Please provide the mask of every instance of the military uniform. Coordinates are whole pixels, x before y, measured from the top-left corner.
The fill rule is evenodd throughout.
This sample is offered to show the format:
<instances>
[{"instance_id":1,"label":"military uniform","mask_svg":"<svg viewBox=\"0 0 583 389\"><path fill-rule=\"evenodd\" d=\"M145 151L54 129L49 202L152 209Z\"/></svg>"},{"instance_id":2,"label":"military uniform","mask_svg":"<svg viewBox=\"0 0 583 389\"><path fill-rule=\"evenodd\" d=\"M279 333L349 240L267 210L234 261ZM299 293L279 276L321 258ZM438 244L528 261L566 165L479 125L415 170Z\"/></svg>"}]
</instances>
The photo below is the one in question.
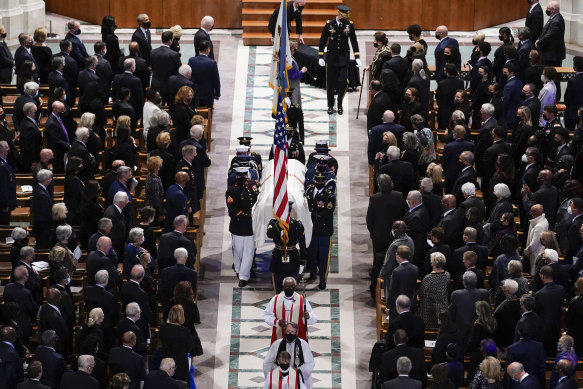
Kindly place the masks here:
<instances>
[{"instance_id":1,"label":"military uniform","mask_svg":"<svg viewBox=\"0 0 583 389\"><path fill-rule=\"evenodd\" d=\"M328 163L329 159L328 156L318 156L321 158L315 158L313 163L309 164L306 171L304 183L304 187L306 191L310 186L314 184L315 175L319 173L325 175L325 187L329 188L335 192L336 186L336 176L333 170L329 167Z\"/></svg>"},{"instance_id":2,"label":"military uniform","mask_svg":"<svg viewBox=\"0 0 583 389\"><path fill-rule=\"evenodd\" d=\"M299 221L290 217L289 228L289 240L286 246L284 247L281 234L282 231L276 219L273 219L269 222L266 233L268 237L274 240L275 246L272 252L272 257L270 265L270 270L273 275L273 281L276 294L282 292L283 288L282 283L284 278L290 276L297 278L301 265L305 263L306 253L306 248L304 230L303 224ZM299 251L297 247L299 244Z\"/></svg>"},{"instance_id":3,"label":"military uniform","mask_svg":"<svg viewBox=\"0 0 583 389\"><path fill-rule=\"evenodd\" d=\"M196 183L195 177L194 166L183 158L178 163L176 167L175 172L184 171L189 175L189 180L184 188L184 191L188 199L189 206L191 207L193 214L200 210L200 205L198 193L198 189Z\"/></svg>"},{"instance_id":4,"label":"military uniform","mask_svg":"<svg viewBox=\"0 0 583 389\"><path fill-rule=\"evenodd\" d=\"M228 188L225 195L228 210L230 218L229 230L232 235L232 242L234 266L235 270L239 277L239 286L245 286L249 280L253 259L255 247L254 242L252 220L252 208L257 200L258 193L258 189L256 185L247 183L247 177L246 173L240 173L249 168L237 168L237 182Z\"/></svg>"},{"instance_id":5,"label":"military uniform","mask_svg":"<svg viewBox=\"0 0 583 389\"><path fill-rule=\"evenodd\" d=\"M558 128L562 128L562 126L559 118L557 116L552 120L547 122L547 123L543 129L545 143L544 141L542 145L542 149L544 161L547 161L551 153L552 147L554 140L555 130Z\"/></svg>"},{"instance_id":6,"label":"military uniform","mask_svg":"<svg viewBox=\"0 0 583 389\"><path fill-rule=\"evenodd\" d=\"M254 152L250 152L251 159L254 161L259 175L259 178L261 178L262 172L262 156L258 153ZM240 145L245 146L251 148L251 143L252 137L238 137L238 138Z\"/></svg>"},{"instance_id":7,"label":"military uniform","mask_svg":"<svg viewBox=\"0 0 583 389\"><path fill-rule=\"evenodd\" d=\"M248 167L248 180L253 181L256 186L259 182L259 176L257 167L255 161L248 155L240 155L242 156L237 156L232 159L228 173L228 186L234 185L236 181L236 167Z\"/></svg>"},{"instance_id":8,"label":"military uniform","mask_svg":"<svg viewBox=\"0 0 583 389\"><path fill-rule=\"evenodd\" d=\"M299 140L294 137L294 129L288 129L287 134L287 151L288 159L294 159L299 161L300 163L305 164L305 154L304 149L302 144ZM272 145L269 156L269 160L272 160L274 157L274 145Z\"/></svg>"},{"instance_id":9,"label":"military uniform","mask_svg":"<svg viewBox=\"0 0 583 389\"><path fill-rule=\"evenodd\" d=\"M348 67L350 59L350 49L348 41L350 40L355 58L359 60L359 49L354 27L353 22L347 19L350 8L342 5L338 6L340 17L327 21L320 38L318 55L320 59L324 59L324 47L327 47L326 60L326 77L328 108L328 113L333 113L334 101L334 94L338 93L338 113L342 114L343 110L342 105L343 98L347 88L348 74Z\"/></svg>"},{"instance_id":10,"label":"military uniform","mask_svg":"<svg viewBox=\"0 0 583 389\"><path fill-rule=\"evenodd\" d=\"M326 175L318 172L315 176L314 183L308 187L305 194L310 212L313 225L312 236L310 244L308 248L308 261L310 269L310 279L316 279L318 274L320 279L319 289L325 289L329 266L331 247L331 239L334 227L333 218L336 202L335 191L325 186Z\"/></svg>"}]
</instances>

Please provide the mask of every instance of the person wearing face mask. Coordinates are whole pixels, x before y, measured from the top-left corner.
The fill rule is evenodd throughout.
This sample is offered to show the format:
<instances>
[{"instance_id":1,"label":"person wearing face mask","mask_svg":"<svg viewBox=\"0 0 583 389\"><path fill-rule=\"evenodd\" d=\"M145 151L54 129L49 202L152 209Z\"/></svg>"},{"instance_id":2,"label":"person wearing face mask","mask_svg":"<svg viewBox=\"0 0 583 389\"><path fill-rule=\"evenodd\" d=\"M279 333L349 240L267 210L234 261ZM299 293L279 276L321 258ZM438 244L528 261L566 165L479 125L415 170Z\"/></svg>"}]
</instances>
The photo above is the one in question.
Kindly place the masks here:
<instances>
[{"instance_id":1,"label":"person wearing face mask","mask_svg":"<svg viewBox=\"0 0 583 389\"><path fill-rule=\"evenodd\" d=\"M494 59L492 67L493 74L497 77L497 81L499 82L502 75L502 70L506 60L504 53L504 48L507 46L512 46L514 41L510 27L501 27L499 30L499 39L503 44L497 48L494 54Z\"/></svg>"},{"instance_id":2,"label":"person wearing face mask","mask_svg":"<svg viewBox=\"0 0 583 389\"><path fill-rule=\"evenodd\" d=\"M7 45L6 40L7 34L4 26L0 24L0 83L5 84L9 84L12 80L12 74L15 63L13 56L10 50ZM1 102L1 95L0 97L0 104Z\"/></svg>"},{"instance_id":3,"label":"person wearing face mask","mask_svg":"<svg viewBox=\"0 0 583 389\"><path fill-rule=\"evenodd\" d=\"M220 96L220 77L216 61L215 61L208 56L210 52L210 41L204 40L199 43L199 55L189 59L188 63L192 70L192 81L197 87L197 105L212 108L214 105L214 100L219 100Z\"/></svg>"},{"instance_id":4,"label":"person wearing face mask","mask_svg":"<svg viewBox=\"0 0 583 389\"><path fill-rule=\"evenodd\" d=\"M408 87L405 91L403 98L403 110L401 115L399 119L399 123L405 127L408 131L412 132L413 130L410 119L414 114L419 114L425 118L428 112L423 108L423 104L419 101L420 95L419 90L414 87Z\"/></svg>"},{"instance_id":5,"label":"person wearing face mask","mask_svg":"<svg viewBox=\"0 0 583 389\"><path fill-rule=\"evenodd\" d=\"M542 119L546 121L546 125L542 128L543 138L542 147L543 155L543 159L545 162L552 152L552 147L555 135L556 130L563 127L558 116L558 111L555 104L553 103L543 107Z\"/></svg>"},{"instance_id":6,"label":"person wearing face mask","mask_svg":"<svg viewBox=\"0 0 583 389\"><path fill-rule=\"evenodd\" d=\"M290 323L297 325L297 329L296 333L299 339L307 340L307 326L317 324L317 318L309 302L304 295L295 292L297 284L295 277L289 276L284 278L282 283L283 291L272 297L269 303L264 311L263 318L265 322L272 327L272 334L271 343L275 342L279 339L286 337L287 327Z\"/></svg>"},{"instance_id":7,"label":"person wearing face mask","mask_svg":"<svg viewBox=\"0 0 583 389\"><path fill-rule=\"evenodd\" d=\"M489 66L484 65L479 67L477 71L479 78L479 83L472 93L471 96L472 124L472 129L477 130L480 128L481 122L481 116L480 111L482 104L488 103L490 99L489 92L489 87L491 83L492 77L491 71ZM458 89L464 89L462 87Z\"/></svg>"},{"instance_id":8,"label":"person wearing face mask","mask_svg":"<svg viewBox=\"0 0 583 389\"><path fill-rule=\"evenodd\" d=\"M113 66L111 67L116 67L120 58L123 56L123 53L119 46L119 41L117 35L114 33L117 28L115 17L110 15L105 15L102 20L101 30L102 40L106 46L106 52L103 57Z\"/></svg>"},{"instance_id":9,"label":"person wearing face mask","mask_svg":"<svg viewBox=\"0 0 583 389\"><path fill-rule=\"evenodd\" d=\"M519 40L517 51L520 73L522 74L530 64L530 60L529 56L530 52L534 49L534 45L530 38L532 33L528 27L523 27L518 30L517 36Z\"/></svg>"},{"instance_id":10,"label":"person wearing face mask","mask_svg":"<svg viewBox=\"0 0 583 389\"><path fill-rule=\"evenodd\" d=\"M171 31L164 31L161 36L162 45L152 50L150 54L150 66L152 70L152 77L151 86L157 89L160 93L164 102L168 101L175 96L168 96L168 81L171 76L178 75L178 71L181 65L181 54L171 49L170 45L172 44L173 34Z\"/></svg>"},{"instance_id":11,"label":"person wearing face mask","mask_svg":"<svg viewBox=\"0 0 583 389\"><path fill-rule=\"evenodd\" d=\"M312 380L311 378L315 363L311 349L308 343L299 336L299 326L293 322L288 322L284 324L285 328L285 337L274 341L268 351L263 362L263 371L266 378L269 378L271 372L279 366L276 363L277 357L280 353L285 351L291 356L289 366L298 371L298 376L301 382L308 388L312 388Z\"/></svg>"},{"instance_id":12,"label":"person wearing face mask","mask_svg":"<svg viewBox=\"0 0 583 389\"><path fill-rule=\"evenodd\" d=\"M57 101L53 103L51 115L47 119L45 126L45 133L47 140L47 147L54 151L55 157L53 161L53 169L55 173L60 174L64 173L64 170L68 153L70 149L73 139L69 139L68 133L60 116L64 112L65 108L64 103Z\"/></svg>"},{"instance_id":13,"label":"person wearing face mask","mask_svg":"<svg viewBox=\"0 0 583 389\"><path fill-rule=\"evenodd\" d=\"M516 68L513 64L509 63L504 65L502 72L504 76L508 79L507 83L504 85L503 98L504 115L506 120L507 129L514 130L516 123L516 114L521 102L520 94L523 86L521 81L516 76Z\"/></svg>"},{"instance_id":14,"label":"person wearing face mask","mask_svg":"<svg viewBox=\"0 0 583 389\"><path fill-rule=\"evenodd\" d=\"M266 389L305 389L306 387L298 373L298 371L290 366L291 356L287 351L280 351L277 357L277 363L278 367L274 368L267 376L263 388Z\"/></svg>"},{"instance_id":15,"label":"person wearing face mask","mask_svg":"<svg viewBox=\"0 0 583 389\"><path fill-rule=\"evenodd\" d=\"M526 0L527 4L529 4L529 8L527 14L525 22L525 26L529 28L531 32L531 38L534 43L539 37L543 28L544 21L543 12L542 8L538 0Z\"/></svg>"},{"instance_id":16,"label":"person wearing face mask","mask_svg":"<svg viewBox=\"0 0 583 389\"><path fill-rule=\"evenodd\" d=\"M541 128L546 125L546 121L541 116L543 112L544 107L548 105L554 105L556 100L557 90L557 86L554 81L559 79L558 73L554 67L548 66L543 69L540 79L543 84L543 86L539 93L538 98L540 102L540 108L539 121L538 123ZM565 115L565 122L568 122Z\"/></svg>"},{"instance_id":17,"label":"person wearing face mask","mask_svg":"<svg viewBox=\"0 0 583 389\"><path fill-rule=\"evenodd\" d=\"M151 41L151 34L150 32L151 22L148 15L144 13L137 15L137 22L139 26L134 32L131 39L132 42L137 42L139 46L139 56L144 59L149 63L150 61L150 54L152 50Z\"/></svg>"},{"instance_id":18,"label":"person wearing face mask","mask_svg":"<svg viewBox=\"0 0 583 389\"><path fill-rule=\"evenodd\" d=\"M16 178L13 166L7 160L10 149L9 143L5 140L0 140L0 182L1 186L0 193L0 222L3 225L10 225L11 211L15 209L17 204L16 201Z\"/></svg>"},{"instance_id":19,"label":"person wearing face mask","mask_svg":"<svg viewBox=\"0 0 583 389\"><path fill-rule=\"evenodd\" d=\"M521 106L525 106L529 109L534 130L538 129L537 123L539 122L539 116L541 111L541 101L537 97L535 84L524 84L521 92L520 97L524 99L521 104Z\"/></svg>"},{"instance_id":20,"label":"person wearing face mask","mask_svg":"<svg viewBox=\"0 0 583 389\"><path fill-rule=\"evenodd\" d=\"M398 265L396 257L397 249L400 246L407 246L409 249L409 256L413 256L414 252L414 244L412 238L406 233L407 229L405 222L401 220L397 220L393 224L390 232L392 241L386 252L383 265L380 272L380 276L385 280L385 285L389 285L392 272Z\"/></svg>"},{"instance_id":21,"label":"person wearing face mask","mask_svg":"<svg viewBox=\"0 0 583 389\"><path fill-rule=\"evenodd\" d=\"M74 308L74 304L70 288L70 284L71 278L69 272L66 268L62 267L53 273L52 278L54 285L51 287L60 291L61 295L61 299L58 305L58 307L66 323L68 328L72 328L75 322L76 317Z\"/></svg>"},{"instance_id":22,"label":"person wearing face mask","mask_svg":"<svg viewBox=\"0 0 583 389\"><path fill-rule=\"evenodd\" d=\"M574 215L567 231L568 242L568 246L565 258L565 263L572 263L573 259L581 247L582 239L580 232L580 230L583 224L583 199L579 198L574 198L571 203L567 211L569 214ZM580 262L577 262L579 271L582 267Z\"/></svg>"},{"instance_id":23,"label":"person wearing face mask","mask_svg":"<svg viewBox=\"0 0 583 389\"><path fill-rule=\"evenodd\" d=\"M287 30L291 36L292 27L291 22L295 19L296 28L296 32L298 35L298 40L304 45L304 41L302 35L303 30L302 27L302 12L306 3L306 0L295 0L287 2L287 6L286 14L287 20ZM280 7L278 6L274 11L270 17L268 25L268 29L273 39L274 34L275 36L276 27L279 15Z\"/></svg>"},{"instance_id":24,"label":"person wearing face mask","mask_svg":"<svg viewBox=\"0 0 583 389\"><path fill-rule=\"evenodd\" d=\"M25 60L32 61L36 66L36 62L32 53L31 49L33 42L31 36L27 33L21 33L18 37L19 42L20 46L16 50L14 54L14 64L15 72L18 76L20 74ZM38 73L35 72L35 77L33 78L38 78Z\"/></svg>"},{"instance_id":25,"label":"person wearing face mask","mask_svg":"<svg viewBox=\"0 0 583 389\"><path fill-rule=\"evenodd\" d=\"M443 25L436 27L435 33L435 37L439 42L434 51L436 71L435 77L437 82L444 80L446 76L444 73L444 65L448 62L444 52L448 46L452 46L459 47L459 44L457 40L448 36L448 28Z\"/></svg>"},{"instance_id":26,"label":"person wearing face mask","mask_svg":"<svg viewBox=\"0 0 583 389\"><path fill-rule=\"evenodd\" d=\"M208 57L214 60L215 59L214 54L214 50L211 38L209 33L214 27L214 18L210 16L204 16L201 21L201 28L195 33L194 38L194 43L195 55L199 55L199 47L198 49L199 43L203 40L207 40L211 42L210 47L210 51Z\"/></svg>"},{"instance_id":27,"label":"person wearing face mask","mask_svg":"<svg viewBox=\"0 0 583 389\"><path fill-rule=\"evenodd\" d=\"M81 29L79 21L72 20L67 23L67 27L68 31L64 39L70 40L73 46L71 53L71 57L76 61L79 68L81 69L85 68L85 58L89 56L84 45L82 41L79 36L81 33Z\"/></svg>"},{"instance_id":28,"label":"person wearing face mask","mask_svg":"<svg viewBox=\"0 0 583 389\"><path fill-rule=\"evenodd\" d=\"M545 12L549 19L543 28L540 35L536 41L535 46L542 54L544 65L555 66L562 66L562 62L566 56L566 50L564 37L565 33L565 22L560 10L560 6L559 1L550 1L547 5L546 12Z\"/></svg>"},{"instance_id":29,"label":"person wearing face mask","mask_svg":"<svg viewBox=\"0 0 583 389\"><path fill-rule=\"evenodd\" d=\"M485 40L485 33L475 32L473 37L472 40L472 45L474 45L470 57L470 59L464 63L464 66L471 68L474 67L480 56L479 44Z\"/></svg>"},{"instance_id":30,"label":"person wearing face mask","mask_svg":"<svg viewBox=\"0 0 583 389\"><path fill-rule=\"evenodd\" d=\"M388 43L388 39L385 33L379 31L374 34L373 45L376 49L374 56L370 64L364 68L364 71L370 71L369 76L369 80L380 80L380 75L384 65L384 63L392 58L391 52Z\"/></svg>"},{"instance_id":31,"label":"person wearing face mask","mask_svg":"<svg viewBox=\"0 0 583 389\"><path fill-rule=\"evenodd\" d=\"M458 90L463 90L464 86L464 82L457 75L457 70L453 64L449 63L444 65L444 70L443 79L439 81L435 95L435 99L437 102L439 108L438 113L438 127L443 129L447 128L451 117L456 105L455 96Z\"/></svg>"},{"instance_id":32,"label":"person wearing face mask","mask_svg":"<svg viewBox=\"0 0 583 389\"><path fill-rule=\"evenodd\" d=\"M187 86L182 86L178 91L174 99L175 105L170 110L170 115L175 128L176 140L178 144L189 137L191 125L190 123L193 117L196 113L196 110L192 107L191 103L194 97L194 92L192 88Z\"/></svg>"}]
</instances>

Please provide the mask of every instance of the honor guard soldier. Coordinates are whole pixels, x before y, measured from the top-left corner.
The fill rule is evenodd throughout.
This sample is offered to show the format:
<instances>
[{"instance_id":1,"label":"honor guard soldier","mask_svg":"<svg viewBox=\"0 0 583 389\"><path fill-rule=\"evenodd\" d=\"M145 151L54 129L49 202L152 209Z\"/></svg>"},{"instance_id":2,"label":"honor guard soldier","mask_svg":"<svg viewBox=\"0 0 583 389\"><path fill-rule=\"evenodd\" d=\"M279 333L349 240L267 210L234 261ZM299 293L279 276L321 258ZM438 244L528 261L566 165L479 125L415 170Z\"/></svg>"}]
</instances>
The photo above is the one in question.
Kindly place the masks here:
<instances>
[{"instance_id":1,"label":"honor guard soldier","mask_svg":"<svg viewBox=\"0 0 583 389\"><path fill-rule=\"evenodd\" d=\"M547 161L551 153L554 140L555 136L555 131L562 127L560 120L558 116L558 111L557 107L553 103L543 107L543 120L546 121L546 125L543 128L544 142L542 142L543 160Z\"/></svg>"},{"instance_id":2,"label":"honor guard soldier","mask_svg":"<svg viewBox=\"0 0 583 389\"><path fill-rule=\"evenodd\" d=\"M319 66L326 66L326 80L328 107L328 114L334 114L334 96L336 92L338 96L338 102L337 107L339 116L343 114L343 110L342 101L347 88L348 76L348 67L350 59L350 50L348 42L349 38L353 50L357 65L361 66L359 50L353 22L348 19L351 8L344 5L338 5L338 14L336 18L327 22L322 32L319 44ZM326 59L324 59L324 47L327 47Z\"/></svg>"},{"instance_id":3,"label":"honor guard soldier","mask_svg":"<svg viewBox=\"0 0 583 389\"><path fill-rule=\"evenodd\" d=\"M297 138L296 131L294 128L288 127L287 130L287 149L288 159L294 159L299 161L302 165L305 164L305 154L303 146ZM269 156L269 160L272 160L274 157L274 145L272 145Z\"/></svg>"},{"instance_id":4,"label":"honor guard soldier","mask_svg":"<svg viewBox=\"0 0 583 389\"><path fill-rule=\"evenodd\" d=\"M252 208L257 200L258 190L256 185L248 182L248 172L249 168L239 166L236 170L236 183L228 188L226 192L226 201L230 219L229 230L232 235L232 246L234 266L234 270L238 274L239 282L239 287L245 287L249 281L255 248L252 223Z\"/></svg>"},{"instance_id":5,"label":"honor guard soldier","mask_svg":"<svg viewBox=\"0 0 583 389\"><path fill-rule=\"evenodd\" d=\"M336 159L329 154L330 149L328 146L328 141L325 139L316 140L314 151L309 155L307 164L308 170L312 164L315 163L317 159L320 159L320 156L324 155L329 157L327 160L330 167L335 175L337 175L338 169L338 163Z\"/></svg>"},{"instance_id":6,"label":"honor guard soldier","mask_svg":"<svg viewBox=\"0 0 583 389\"><path fill-rule=\"evenodd\" d=\"M272 280L276 295L283 291L283 280L287 277L293 277L297 279L300 273L300 265L302 270L305 265L306 251L306 247L304 231L304 226L295 216L295 212L292 211L293 202L289 201L289 207L290 216L289 223L288 243L285 246L282 239L283 233L283 229L281 228L277 219L271 219L268 225L266 233L268 237L274 240L275 246L272 252L272 257L269 270L272 272ZM299 252L297 247L299 244Z\"/></svg>"},{"instance_id":7,"label":"honor guard soldier","mask_svg":"<svg viewBox=\"0 0 583 389\"><path fill-rule=\"evenodd\" d=\"M245 150L245 153L236 156L232 161L228 173L228 186L233 185L236 181L236 174L235 169L238 167L249 167L248 176L248 181L253 181L255 185L259 185L259 174L255 162L250 155L246 154L248 149L246 145L237 147L238 155L240 150Z\"/></svg>"},{"instance_id":8,"label":"honor guard soldier","mask_svg":"<svg viewBox=\"0 0 583 389\"><path fill-rule=\"evenodd\" d=\"M336 188L336 177L333 172L329 165L330 157L326 155L318 155L313 164L309 165L305 177L304 184L305 192L314 182L315 174L319 173L324 174L325 178L325 187L335 192Z\"/></svg>"},{"instance_id":9,"label":"honor guard soldier","mask_svg":"<svg viewBox=\"0 0 583 389\"><path fill-rule=\"evenodd\" d=\"M246 146L250 149L248 149L249 154L256 165L258 173L259 173L259 178L261 178L262 170L262 158L260 154L255 152L251 152L251 143L252 137L248 137L242 136L244 137L238 137L239 142L241 146Z\"/></svg>"},{"instance_id":10,"label":"honor guard soldier","mask_svg":"<svg viewBox=\"0 0 583 389\"><path fill-rule=\"evenodd\" d=\"M310 212L313 225L312 236L310 244L308 248L308 262L310 269L310 280L314 280L319 276L320 280L319 289L322 290L326 288L326 283L329 267L331 247L331 237L334 229L333 218L336 203L335 192L331 189L326 187L326 175L322 173L315 173L313 184L309 186L305 194Z\"/></svg>"}]
</instances>

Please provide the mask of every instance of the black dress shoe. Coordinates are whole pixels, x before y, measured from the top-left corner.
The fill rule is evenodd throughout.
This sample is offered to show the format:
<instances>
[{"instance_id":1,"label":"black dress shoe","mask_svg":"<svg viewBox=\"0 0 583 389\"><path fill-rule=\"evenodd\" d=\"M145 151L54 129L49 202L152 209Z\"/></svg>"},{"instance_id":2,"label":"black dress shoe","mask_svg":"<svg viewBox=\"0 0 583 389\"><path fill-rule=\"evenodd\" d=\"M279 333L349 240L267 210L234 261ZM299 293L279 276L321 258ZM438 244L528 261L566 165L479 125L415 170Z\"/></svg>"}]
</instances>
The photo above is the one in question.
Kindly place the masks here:
<instances>
[{"instance_id":1,"label":"black dress shoe","mask_svg":"<svg viewBox=\"0 0 583 389\"><path fill-rule=\"evenodd\" d=\"M341 115L343 114L343 109L344 108L340 107L338 109L338 114Z\"/></svg>"},{"instance_id":2,"label":"black dress shoe","mask_svg":"<svg viewBox=\"0 0 583 389\"><path fill-rule=\"evenodd\" d=\"M312 281L310 280L316 280L317 278L317 274L315 273L311 273L308 279L308 280Z\"/></svg>"},{"instance_id":3,"label":"black dress shoe","mask_svg":"<svg viewBox=\"0 0 583 389\"><path fill-rule=\"evenodd\" d=\"M323 282L320 282L318 287L321 291L322 290L326 289L326 282L322 281Z\"/></svg>"},{"instance_id":4,"label":"black dress shoe","mask_svg":"<svg viewBox=\"0 0 583 389\"><path fill-rule=\"evenodd\" d=\"M244 280L239 280L239 284L238 282L239 287L245 287L248 283L248 281Z\"/></svg>"},{"instance_id":5,"label":"black dress shoe","mask_svg":"<svg viewBox=\"0 0 583 389\"><path fill-rule=\"evenodd\" d=\"M328 108L327 112L329 115L334 113L334 109L332 108Z\"/></svg>"}]
</instances>

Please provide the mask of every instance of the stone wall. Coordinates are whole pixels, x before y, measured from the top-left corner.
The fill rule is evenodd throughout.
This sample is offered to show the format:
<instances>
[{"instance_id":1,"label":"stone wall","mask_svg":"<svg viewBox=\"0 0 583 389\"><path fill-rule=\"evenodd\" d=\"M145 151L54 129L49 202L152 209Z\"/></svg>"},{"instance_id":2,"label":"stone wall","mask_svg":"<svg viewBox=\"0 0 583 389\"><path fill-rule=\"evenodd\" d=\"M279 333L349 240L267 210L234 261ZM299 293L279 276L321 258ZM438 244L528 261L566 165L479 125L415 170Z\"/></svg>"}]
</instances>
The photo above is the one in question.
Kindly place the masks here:
<instances>
[{"instance_id":1,"label":"stone wall","mask_svg":"<svg viewBox=\"0 0 583 389\"><path fill-rule=\"evenodd\" d=\"M21 32L28 32L32 34L37 27L45 26L45 3L41 0L0 0L0 25L4 25L8 35L8 39L16 39Z\"/></svg>"}]
</instances>

